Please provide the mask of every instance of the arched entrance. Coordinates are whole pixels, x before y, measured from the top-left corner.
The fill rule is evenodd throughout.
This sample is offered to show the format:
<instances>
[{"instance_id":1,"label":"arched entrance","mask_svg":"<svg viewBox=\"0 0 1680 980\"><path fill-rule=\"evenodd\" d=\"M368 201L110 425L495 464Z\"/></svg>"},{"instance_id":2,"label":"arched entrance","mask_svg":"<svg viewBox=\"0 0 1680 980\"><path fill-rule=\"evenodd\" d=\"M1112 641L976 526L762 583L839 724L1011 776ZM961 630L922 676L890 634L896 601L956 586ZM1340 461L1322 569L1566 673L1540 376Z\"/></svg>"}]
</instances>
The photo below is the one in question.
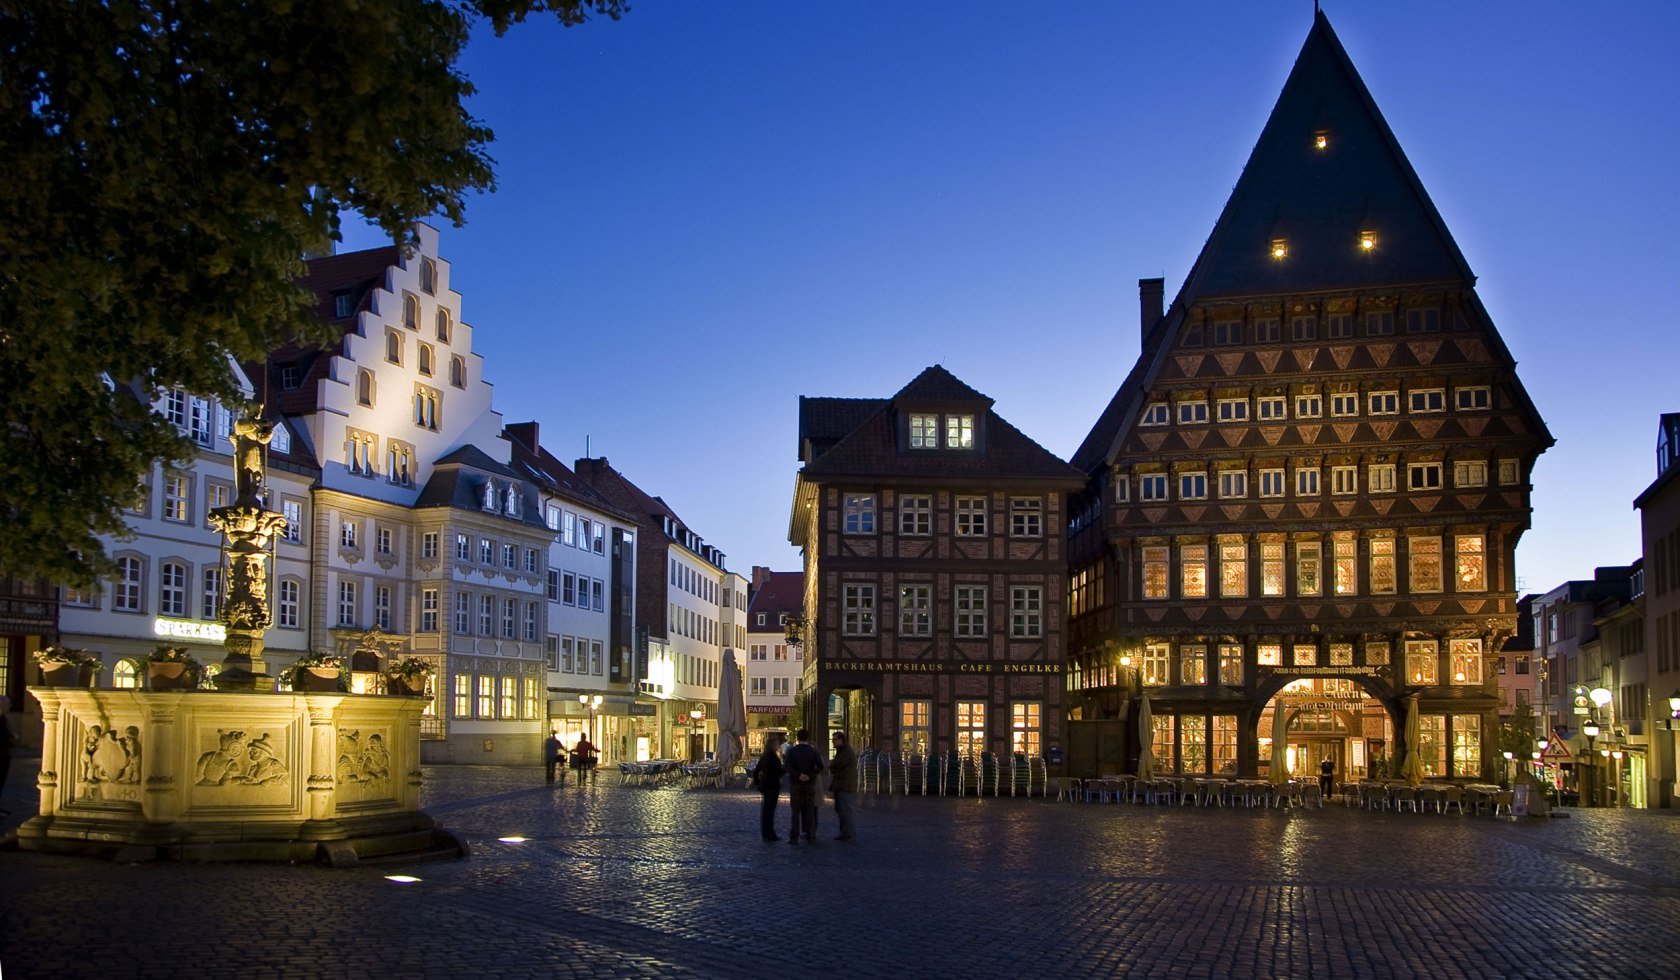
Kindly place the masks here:
<instances>
[{"instance_id":1,"label":"arched entrance","mask_svg":"<svg viewBox=\"0 0 1680 980\"><path fill-rule=\"evenodd\" d=\"M1394 721L1383 700L1366 690L1358 680L1340 677L1309 677L1293 679L1282 685L1260 712L1257 727L1259 769L1261 778L1273 778L1273 768L1281 763L1290 779L1313 779L1319 776L1322 762L1331 761L1337 781L1387 775L1389 757L1395 744Z\"/></svg>"}]
</instances>

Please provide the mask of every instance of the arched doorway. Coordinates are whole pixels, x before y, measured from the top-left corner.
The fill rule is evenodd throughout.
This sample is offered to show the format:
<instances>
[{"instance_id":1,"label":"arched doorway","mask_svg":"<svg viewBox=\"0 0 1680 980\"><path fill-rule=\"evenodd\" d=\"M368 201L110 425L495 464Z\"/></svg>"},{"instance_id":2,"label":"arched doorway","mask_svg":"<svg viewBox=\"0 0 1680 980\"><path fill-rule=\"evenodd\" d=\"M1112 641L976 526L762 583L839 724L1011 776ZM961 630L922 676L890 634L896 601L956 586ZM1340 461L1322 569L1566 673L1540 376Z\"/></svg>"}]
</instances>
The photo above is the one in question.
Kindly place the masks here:
<instances>
[{"instance_id":1,"label":"arched doorway","mask_svg":"<svg viewBox=\"0 0 1680 980\"><path fill-rule=\"evenodd\" d=\"M1319 777L1321 763L1329 759L1338 782L1387 774L1388 758L1395 741L1392 719L1383 702L1351 678L1311 677L1289 681L1268 701L1260 713L1257 728L1260 777L1271 778L1274 765L1280 761L1291 779L1311 779Z\"/></svg>"}]
</instances>

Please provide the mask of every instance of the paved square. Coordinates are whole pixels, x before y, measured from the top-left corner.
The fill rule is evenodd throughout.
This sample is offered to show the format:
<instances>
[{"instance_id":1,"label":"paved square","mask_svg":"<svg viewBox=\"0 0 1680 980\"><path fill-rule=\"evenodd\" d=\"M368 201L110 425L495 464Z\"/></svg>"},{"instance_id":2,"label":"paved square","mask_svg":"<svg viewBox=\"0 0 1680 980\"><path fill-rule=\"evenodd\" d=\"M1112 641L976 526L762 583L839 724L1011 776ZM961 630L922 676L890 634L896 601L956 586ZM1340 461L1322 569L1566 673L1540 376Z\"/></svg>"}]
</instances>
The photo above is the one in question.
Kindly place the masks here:
<instances>
[{"instance_id":1,"label":"paved square","mask_svg":"<svg viewBox=\"0 0 1680 980\"><path fill-rule=\"evenodd\" d=\"M424 797L429 811L472 841L468 861L342 869L256 865L122 865L11 852L0 855L0 971L6 980L81 977L547 977L552 976L787 977L801 971L857 977L1217 976L1668 977L1680 975L1680 813L1576 810L1571 819L1542 821L1324 810L1290 811L1058 803L1044 800L862 797L857 844L835 843L832 809L822 812L817 846L761 842L755 794L620 786L605 773L595 785L548 788L539 770L430 767ZM16 812L25 798L15 771L6 804ZM387 881L394 872L421 877L415 885Z\"/></svg>"}]
</instances>

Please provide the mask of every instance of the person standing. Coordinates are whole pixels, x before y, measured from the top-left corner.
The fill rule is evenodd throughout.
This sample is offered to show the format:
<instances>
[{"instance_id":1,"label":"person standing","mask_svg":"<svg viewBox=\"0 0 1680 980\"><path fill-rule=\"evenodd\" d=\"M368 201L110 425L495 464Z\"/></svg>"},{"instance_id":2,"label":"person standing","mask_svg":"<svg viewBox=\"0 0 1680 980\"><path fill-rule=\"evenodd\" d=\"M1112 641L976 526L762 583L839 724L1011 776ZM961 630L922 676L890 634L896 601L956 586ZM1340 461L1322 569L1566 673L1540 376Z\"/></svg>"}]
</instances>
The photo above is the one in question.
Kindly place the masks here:
<instances>
[{"instance_id":1,"label":"person standing","mask_svg":"<svg viewBox=\"0 0 1680 980\"><path fill-rule=\"evenodd\" d=\"M799 729L796 735L797 743L788 753L787 762L790 778L790 805L793 812L793 819L789 837L790 844L797 843L800 829L802 825L807 843L816 843L816 831L818 779L824 768L822 759L811 743L808 729Z\"/></svg>"},{"instance_id":2,"label":"person standing","mask_svg":"<svg viewBox=\"0 0 1680 980\"><path fill-rule=\"evenodd\" d=\"M766 842L779 840L774 827L774 818L781 787L784 769L775 740L769 739L759 759L753 775L753 780L761 795L761 835Z\"/></svg>"},{"instance_id":3,"label":"person standing","mask_svg":"<svg viewBox=\"0 0 1680 980\"><path fill-rule=\"evenodd\" d=\"M552 731L544 741L543 754L546 767L546 774L547 782L551 784L556 781L556 768L563 766L564 751L557 731ZM564 769L561 768L561 781L563 786Z\"/></svg>"},{"instance_id":4,"label":"person standing","mask_svg":"<svg viewBox=\"0 0 1680 980\"><path fill-rule=\"evenodd\" d=\"M1319 780L1322 797L1327 800L1332 797L1335 767L1334 760L1327 755L1321 762Z\"/></svg>"},{"instance_id":5,"label":"person standing","mask_svg":"<svg viewBox=\"0 0 1680 980\"><path fill-rule=\"evenodd\" d=\"M833 736L834 752L828 767L831 777L830 788L839 825L839 831L835 839L841 841L855 841L854 819L858 777L857 772L857 756L844 732L835 732Z\"/></svg>"}]
</instances>

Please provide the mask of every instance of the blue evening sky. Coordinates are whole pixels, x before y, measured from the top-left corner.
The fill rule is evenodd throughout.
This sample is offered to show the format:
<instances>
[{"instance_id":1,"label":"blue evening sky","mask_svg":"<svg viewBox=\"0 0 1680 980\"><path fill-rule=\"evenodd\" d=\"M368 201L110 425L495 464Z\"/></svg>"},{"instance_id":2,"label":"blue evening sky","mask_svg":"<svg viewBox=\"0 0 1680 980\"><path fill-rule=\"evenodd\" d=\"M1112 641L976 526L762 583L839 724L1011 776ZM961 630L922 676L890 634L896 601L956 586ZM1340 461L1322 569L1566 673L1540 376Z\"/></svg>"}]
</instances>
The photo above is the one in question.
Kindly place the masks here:
<instances>
[{"instance_id":1,"label":"blue evening sky","mask_svg":"<svg viewBox=\"0 0 1680 980\"><path fill-rule=\"evenodd\" d=\"M442 247L506 421L540 420L544 444L568 462L588 449L667 502L743 574L754 564L798 568L785 534L796 461L797 395L885 397L936 361L995 400L1002 415L1064 459L1075 449L1138 355L1137 278L1162 275L1175 293L1231 189L1311 25L1311 0L1029 4L974 0L880 4L643 0L624 18L566 30L540 18L498 39L481 30L462 65L479 89L470 109L496 130L497 192L471 200L465 228L442 227ZM1519 373L1558 441L1535 470L1534 522L1517 555L1522 588L1534 592L1638 556L1638 519L1630 501L1653 479L1657 414L1680 409L1669 379L1677 354L1673 289L1680 257L1675 167L1680 155L1680 4L1637 1L1608 6L1543 0L1326 1L1325 10L1478 277L1480 294L1519 364ZM376 244L360 232L345 247Z\"/></svg>"}]
</instances>

